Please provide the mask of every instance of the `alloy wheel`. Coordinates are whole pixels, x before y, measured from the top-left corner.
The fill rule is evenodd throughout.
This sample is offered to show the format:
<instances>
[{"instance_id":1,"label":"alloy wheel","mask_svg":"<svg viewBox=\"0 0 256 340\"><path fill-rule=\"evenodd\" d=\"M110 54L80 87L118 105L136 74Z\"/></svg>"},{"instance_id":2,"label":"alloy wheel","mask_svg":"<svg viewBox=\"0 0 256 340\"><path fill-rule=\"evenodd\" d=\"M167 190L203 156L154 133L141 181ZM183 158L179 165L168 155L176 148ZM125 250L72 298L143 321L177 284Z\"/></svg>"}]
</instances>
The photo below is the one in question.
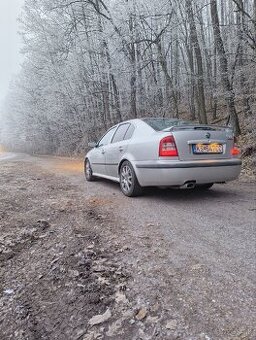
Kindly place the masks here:
<instances>
[{"instance_id":1,"label":"alloy wheel","mask_svg":"<svg viewBox=\"0 0 256 340\"><path fill-rule=\"evenodd\" d=\"M94 177L93 173L90 163L88 159L86 159L84 165L84 170L85 176L87 181L94 181L95 179L95 175Z\"/></svg>"},{"instance_id":2,"label":"alloy wheel","mask_svg":"<svg viewBox=\"0 0 256 340\"><path fill-rule=\"evenodd\" d=\"M89 161L87 159L85 167L86 176L89 178L92 174L92 172Z\"/></svg>"},{"instance_id":3,"label":"alloy wheel","mask_svg":"<svg viewBox=\"0 0 256 340\"><path fill-rule=\"evenodd\" d=\"M125 193L129 193L131 190L133 183L133 174L131 168L130 169L129 165L126 165L122 167L121 176L121 184L122 188Z\"/></svg>"}]
</instances>

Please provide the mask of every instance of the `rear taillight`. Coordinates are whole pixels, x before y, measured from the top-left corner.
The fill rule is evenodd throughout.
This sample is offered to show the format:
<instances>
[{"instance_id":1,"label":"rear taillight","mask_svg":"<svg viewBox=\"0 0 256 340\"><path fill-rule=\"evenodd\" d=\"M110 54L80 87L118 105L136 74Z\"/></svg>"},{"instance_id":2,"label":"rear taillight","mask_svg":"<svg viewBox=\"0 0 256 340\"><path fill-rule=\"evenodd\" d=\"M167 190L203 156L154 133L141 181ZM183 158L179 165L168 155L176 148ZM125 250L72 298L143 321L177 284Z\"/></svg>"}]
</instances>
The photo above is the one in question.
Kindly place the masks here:
<instances>
[{"instance_id":1,"label":"rear taillight","mask_svg":"<svg viewBox=\"0 0 256 340\"><path fill-rule=\"evenodd\" d=\"M159 156L162 157L173 157L178 156L178 152L175 141L174 137L172 135L164 138L160 141L159 150Z\"/></svg>"},{"instance_id":2,"label":"rear taillight","mask_svg":"<svg viewBox=\"0 0 256 340\"><path fill-rule=\"evenodd\" d=\"M238 147L236 146L234 146L231 150L231 154L232 156L236 156L240 155L240 151Z\"/></svg>"}]
</instances>

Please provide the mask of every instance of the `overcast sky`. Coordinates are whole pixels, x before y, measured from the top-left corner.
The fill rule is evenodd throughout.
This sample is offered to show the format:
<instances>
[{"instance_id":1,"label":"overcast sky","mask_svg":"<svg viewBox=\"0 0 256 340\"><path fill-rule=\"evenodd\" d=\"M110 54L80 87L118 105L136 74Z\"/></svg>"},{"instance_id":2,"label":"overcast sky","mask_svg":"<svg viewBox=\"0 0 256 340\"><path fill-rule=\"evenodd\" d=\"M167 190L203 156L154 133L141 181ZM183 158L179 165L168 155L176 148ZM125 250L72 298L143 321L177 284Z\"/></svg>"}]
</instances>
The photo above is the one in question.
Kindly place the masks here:
<instances>
[{"instance_id":1,"label":"overcast sky","mask_svg":"<svg viewBox=\"0 0 256 340\"><path fill-rule=\"evenodd\" d=\"M21 8L24 4L24 0L0 0L0 103L4 98L8 91L9 84L14 74L19 71L19 66L22 61L22 57L19 52L21 47L21 41L19 36L17 32L19 28L19 24L17 22L17 18L21 12Z\"/></svg>"}]
</instances>

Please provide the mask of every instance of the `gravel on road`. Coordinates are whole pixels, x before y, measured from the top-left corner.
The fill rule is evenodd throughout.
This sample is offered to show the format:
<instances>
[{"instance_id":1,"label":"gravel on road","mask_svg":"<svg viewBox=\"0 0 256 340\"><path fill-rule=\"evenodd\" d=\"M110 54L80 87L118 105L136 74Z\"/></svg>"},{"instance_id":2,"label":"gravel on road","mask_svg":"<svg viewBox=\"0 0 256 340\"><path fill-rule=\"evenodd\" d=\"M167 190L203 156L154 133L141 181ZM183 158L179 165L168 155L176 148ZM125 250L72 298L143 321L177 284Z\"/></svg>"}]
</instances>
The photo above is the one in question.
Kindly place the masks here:
<instances>
[{"instance_id":1,"label":"gravel on road","mask_svg":"<svg viewBox=\"0 0 256 340\"><path fill-rule=\"evenodd\" d=\"M256 187L254 182L237 181L226 185L216 185L209 191L201 192L193 190L147 189L143 197L131 198L124 197L117 184L102 180L85 184L83 173L83 164L80 160L48 156L36 157L20 155L0 161L0 229L0 339L52 339L65 340L82 339L86 340L101 339L133 340L146 339L224 340L255 339L255 257Z\"/></svg>"}]
</instances>

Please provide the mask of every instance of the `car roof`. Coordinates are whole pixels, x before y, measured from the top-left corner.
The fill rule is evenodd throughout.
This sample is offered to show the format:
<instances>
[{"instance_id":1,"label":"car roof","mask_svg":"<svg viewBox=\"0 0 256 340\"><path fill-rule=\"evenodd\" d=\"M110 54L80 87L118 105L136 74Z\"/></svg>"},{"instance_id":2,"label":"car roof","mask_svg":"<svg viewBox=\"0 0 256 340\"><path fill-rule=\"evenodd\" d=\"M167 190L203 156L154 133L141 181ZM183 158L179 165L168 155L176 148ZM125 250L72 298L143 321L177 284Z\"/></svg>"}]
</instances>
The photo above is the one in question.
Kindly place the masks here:
<instances>
[{"instance_id":1,"label":"car roof","mask_svg":"<svg viewBox=\"0 0 256 340\"><path fill-rule=\"evenodd\" d=\"M158 116L160 117L145 117L135 118L127 120L122 121L119 123L115 125L117 125L129 122L145 121L148 120L171 120L175 121L179 120L183 120L184 119L180 119L171 117L162 117Z\"/></svg>"}]
</instances>

